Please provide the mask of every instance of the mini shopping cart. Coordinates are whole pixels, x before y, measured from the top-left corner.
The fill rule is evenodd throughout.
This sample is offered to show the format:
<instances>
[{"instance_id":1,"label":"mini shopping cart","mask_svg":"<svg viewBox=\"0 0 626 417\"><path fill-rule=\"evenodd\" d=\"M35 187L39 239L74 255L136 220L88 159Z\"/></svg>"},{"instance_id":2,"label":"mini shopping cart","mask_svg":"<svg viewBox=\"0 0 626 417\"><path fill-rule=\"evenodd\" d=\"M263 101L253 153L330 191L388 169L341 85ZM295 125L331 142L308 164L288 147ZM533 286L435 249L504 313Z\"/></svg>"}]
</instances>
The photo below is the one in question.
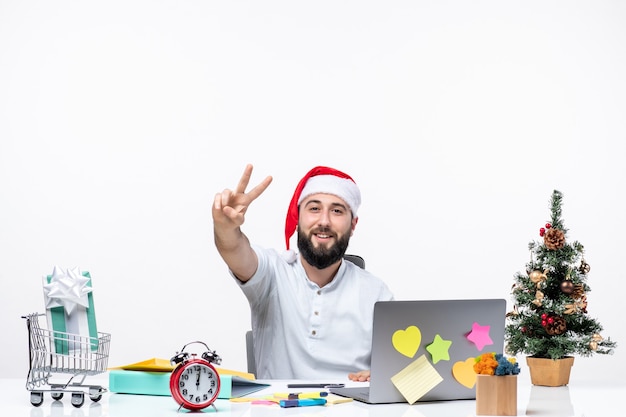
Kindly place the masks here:
<instances>
[{"instance_id":1,"label":"mini shopping cart","mask_svg":"<svg viewBox=\"0 0 626 417\"><path fill-rule=\"evenodd\" d=\"M54 400L62 400L64 393L71 393L71 404L78 408L83 405L86 393L93 402L99 401L107 390L101 386L83 384L87 376L103 373L107 370L111 334L99 333L97 338L62 332L48 330L39 326L39 317L46 314L33 313L23 317L27 323L29 338L29 353L30 365L26 384L26 388L30 393L30 401L32 405L39 406L44 402L44 392L49 392ZM59 378L54 374L69 374L69 380L64 383L52 382L52 378Z\"/></svg>"}]
</instances>

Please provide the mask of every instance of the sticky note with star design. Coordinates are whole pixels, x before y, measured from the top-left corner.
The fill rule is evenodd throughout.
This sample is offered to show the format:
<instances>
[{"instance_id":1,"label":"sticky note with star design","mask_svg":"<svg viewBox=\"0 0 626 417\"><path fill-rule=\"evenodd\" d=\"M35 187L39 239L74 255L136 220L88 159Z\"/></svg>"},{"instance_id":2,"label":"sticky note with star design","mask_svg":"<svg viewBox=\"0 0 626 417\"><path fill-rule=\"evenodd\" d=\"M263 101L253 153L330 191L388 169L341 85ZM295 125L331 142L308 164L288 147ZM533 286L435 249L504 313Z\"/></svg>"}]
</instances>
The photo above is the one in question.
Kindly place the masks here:
<instances>
[{"instance_id":1,"label":"sticky note with star design","mask_svg":"<svg viewBox=\"0 0 626 417\"><path fill-rule=\"evenodd\" d=\"M399 372L391 377L391 381L400 392L409 404L413 404L436 386L443 381L442 377L428 361L425 355L422 355Z\"/></svg>"},{"instance_id":2,"label":"sticky note with star design","mask_svg":"<svg viewBox=\"0 0 626 417\"><path fill-rule=\"evenodd\" d=\"M494 344L489 334L490 330L490 325L483 326L474 321L471 332L467 335L467 339L476 345L478 351L482 351L485 346Z\"/></svg>"},{"instance_id":3,"label":"sticky note with star design","mask_svg":"<svg viewBox=\"0 0 626 417\"><path fill-rule=\"evenodd\" d=\"M431 355L433 363L434 364L438 363L441 360L450 360L449 351L450 346L452 345L452 341L443 339L438 333L434 339L432 343L425 348Z\"/></svg>"}]
</instances>

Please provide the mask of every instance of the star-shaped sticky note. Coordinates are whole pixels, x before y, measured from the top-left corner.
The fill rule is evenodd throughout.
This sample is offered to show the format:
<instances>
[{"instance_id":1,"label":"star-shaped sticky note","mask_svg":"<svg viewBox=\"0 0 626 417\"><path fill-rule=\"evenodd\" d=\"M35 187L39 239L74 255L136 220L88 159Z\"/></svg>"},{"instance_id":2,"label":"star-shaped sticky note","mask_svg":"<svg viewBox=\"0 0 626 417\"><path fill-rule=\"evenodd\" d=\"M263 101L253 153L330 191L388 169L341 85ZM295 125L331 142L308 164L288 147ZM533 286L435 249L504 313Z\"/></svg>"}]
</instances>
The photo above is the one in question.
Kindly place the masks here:
<instances>
[{"instance_id":1,"label":"star-shaped sticky note","mask_svg":"<svg viewBox=\"0 0 626 417\"><path fill-rule=\"evenodd\" d=\"M467 339L475 344L478 350L480 351L485 347L483 346L494 344L489 334L490 330L490 325L482 326L478 322L474 322L472 326L471 332L467 335Z\"/></svg>"},{"instance_id":2,"label":"star-shaped sticky note","mask_svg":"<svg viewBox=\"0 0 626 417\"><path fill-rule=\"evenodd\" d=\"M449 351L452 341L443 339L438 333L435 337L433 342L426 347L426 349L431 355L433 363L434 364L441 360L450 360Z\"/></svg>"}]
</instances>

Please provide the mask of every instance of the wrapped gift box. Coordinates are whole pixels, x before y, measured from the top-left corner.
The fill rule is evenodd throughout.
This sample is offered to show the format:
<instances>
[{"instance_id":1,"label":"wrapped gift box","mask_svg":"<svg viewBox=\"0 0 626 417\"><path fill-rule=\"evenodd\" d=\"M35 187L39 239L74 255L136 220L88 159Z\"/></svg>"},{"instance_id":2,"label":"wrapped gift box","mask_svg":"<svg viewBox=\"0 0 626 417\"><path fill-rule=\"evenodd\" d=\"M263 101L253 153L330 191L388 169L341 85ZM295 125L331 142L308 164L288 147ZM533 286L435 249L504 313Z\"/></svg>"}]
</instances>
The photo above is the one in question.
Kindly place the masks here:
<instances>
[{"instance_id":1,"label":"wrapped gift box","mask_svg":"<svg viewBox=\"0 0 626 417\"><path fill-rule=\"evenodd\" d=\"M53 333L53 342L50 347L58 354L72 354L78 351L96 351L98 347L98 335L90 272L82 272L77 268L65 270L55 266L52 275L43 276L44 297L46 306L46 314L49 328Z\"/></svg>"}]
</instances>

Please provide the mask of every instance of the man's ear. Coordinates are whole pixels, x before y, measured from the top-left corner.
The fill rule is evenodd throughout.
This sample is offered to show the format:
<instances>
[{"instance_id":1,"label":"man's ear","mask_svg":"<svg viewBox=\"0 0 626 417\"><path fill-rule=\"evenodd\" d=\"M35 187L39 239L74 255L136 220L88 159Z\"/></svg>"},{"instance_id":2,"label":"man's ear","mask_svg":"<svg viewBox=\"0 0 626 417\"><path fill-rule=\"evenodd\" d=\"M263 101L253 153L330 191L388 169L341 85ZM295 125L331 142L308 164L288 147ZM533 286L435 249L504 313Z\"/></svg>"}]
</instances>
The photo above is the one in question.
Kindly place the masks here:
<instances>
[{"instance_id":1,"label":"man's ear","mask_svg":"<svg viewBox=\"0 0 626 417\"><path fill-rule=\"evenodd\" d=\"M352 219L351 232L351 237L353 234L355 229L358 222L358 217Z\"/></svg>"}]
</instances>

